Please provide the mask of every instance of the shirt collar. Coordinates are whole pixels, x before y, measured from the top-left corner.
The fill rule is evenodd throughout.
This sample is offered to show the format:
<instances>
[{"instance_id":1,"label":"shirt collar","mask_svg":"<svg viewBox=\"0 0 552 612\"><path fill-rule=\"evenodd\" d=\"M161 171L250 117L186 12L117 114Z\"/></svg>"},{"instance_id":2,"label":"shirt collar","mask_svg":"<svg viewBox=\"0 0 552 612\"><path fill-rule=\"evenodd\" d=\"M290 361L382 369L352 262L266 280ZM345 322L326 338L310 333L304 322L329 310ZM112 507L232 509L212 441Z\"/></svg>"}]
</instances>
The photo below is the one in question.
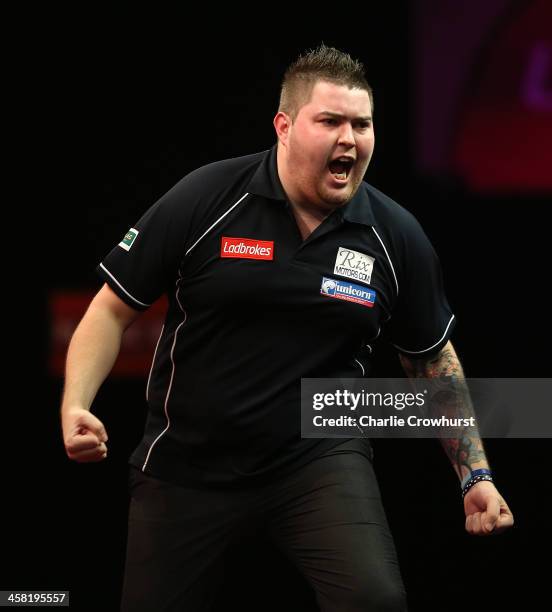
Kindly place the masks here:
<instances>
[{"instance_id":1,"label":"shirt collar","mask_svg":"<svg viewBox=\"0 0 552 612\"><path fill-rule=\"evenodd\" d=\"M287 202L287 198L278 175L277 168L277 145L274 145L271 149L267 150L246 189L250 193L271 199ZM366 183L362 181L355 195L345 206L340 209L341 215L346 221L368 225L374 225L375 223L369 194Z\"/></svg>"},{"instance_id":2,"label":"shirt collar","mask_svg":"<svg viewBox=\"0 0 552 612\"><path fill-rule=\"evenodd\" d=\"M277 145L274 146L265 152L260 164L255 172L246 189L250 193L276 200L288 201L279 178L277 170L277 156L276 158Z\"/></svg>"}]
</instances>

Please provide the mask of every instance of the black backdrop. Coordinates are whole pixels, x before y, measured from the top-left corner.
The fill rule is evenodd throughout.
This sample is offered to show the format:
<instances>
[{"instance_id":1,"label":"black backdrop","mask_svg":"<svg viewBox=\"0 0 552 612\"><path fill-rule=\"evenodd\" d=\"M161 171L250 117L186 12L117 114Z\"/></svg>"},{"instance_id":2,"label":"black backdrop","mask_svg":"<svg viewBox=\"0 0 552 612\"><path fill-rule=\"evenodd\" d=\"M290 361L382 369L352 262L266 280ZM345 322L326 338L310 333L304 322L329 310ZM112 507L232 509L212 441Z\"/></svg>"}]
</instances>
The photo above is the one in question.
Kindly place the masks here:
<instances>
[{"instance_id":1,"label":"black backdrop","mask_svg":"<svg viewBox=\"0 0 552 612\"><path fill-rule=\"evenodd\" d=\"M44 258L28 250L20 256L40 271L35 280L33 312L25 328L34 350L26 350L17 370L24 371L23 402L6 479L10 493L3 506L3 550L1 589L69 589L74 610L116 610L120 592L126 532L126 459L140 438L144 415L143 381L107 381L93 407L110 434L110 456L102 465L77 465L65 459L57 415L61 382L48 376L45 364L49 348L48 295L54 289L100 287L93 268L148 206L190 170L209 161L266 149L274 142L271 120L276 108L279 81L287 64L301 51L323 42L344 49L363 61L375 93L376 150L366 179L411 210L419 218L439 253L444 268L447 294L459 321L453 339L469 377L536 377L549 375L547 301L547 219L549 196L475 196L450 180L426 180L414 174L416 143L413 139L411 56L413 51L408 12L401 3L383 9L379 4L363 8L311 6L308 18L298 22L293 4L253 15L254 9L234 8L231 21L212 7L153 14L128 7L111 13L49 15L48 25L33 42L32 72L27 75L33 136L24 143L28 150L29 180L35 187ZM499 488L516 515L516 528L500 537L472 538L466 532L456 476L436 441L375 441L375 463L395 539L412 610L459 610L468 605L473 612L508 604L515 595L536 603L544 596L544 567L536 557L542 552L547 508L550 502L548 440L487 440L486 446ZM243 542L218 599L217 610L316 610L312 594L301 578L266 541ZM396 357L386 352L381 372L398 373Z\"/></svg>"}]
</instances>

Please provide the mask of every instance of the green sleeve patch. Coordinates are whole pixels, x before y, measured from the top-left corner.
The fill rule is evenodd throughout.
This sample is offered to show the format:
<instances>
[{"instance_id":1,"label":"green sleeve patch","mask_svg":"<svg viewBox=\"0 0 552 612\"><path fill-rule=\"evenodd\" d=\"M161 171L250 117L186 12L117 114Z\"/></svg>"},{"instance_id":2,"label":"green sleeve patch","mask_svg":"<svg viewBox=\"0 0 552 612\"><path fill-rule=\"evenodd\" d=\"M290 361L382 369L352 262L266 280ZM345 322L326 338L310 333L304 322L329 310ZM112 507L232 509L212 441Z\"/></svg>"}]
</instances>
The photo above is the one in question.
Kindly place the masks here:
<instances>
[{"instance_id":1,"label":"green sleeve patch","mask_svg":"<svg viewBox=\"0 0 552 612\"><path fill-rule=\"evenodd\" d=\"M129 251L137 236L139 232L136 228L130 228L128 232L125 235L123 239L118 246L119 246L128 251Z\"/></svg>"}]
</instances>

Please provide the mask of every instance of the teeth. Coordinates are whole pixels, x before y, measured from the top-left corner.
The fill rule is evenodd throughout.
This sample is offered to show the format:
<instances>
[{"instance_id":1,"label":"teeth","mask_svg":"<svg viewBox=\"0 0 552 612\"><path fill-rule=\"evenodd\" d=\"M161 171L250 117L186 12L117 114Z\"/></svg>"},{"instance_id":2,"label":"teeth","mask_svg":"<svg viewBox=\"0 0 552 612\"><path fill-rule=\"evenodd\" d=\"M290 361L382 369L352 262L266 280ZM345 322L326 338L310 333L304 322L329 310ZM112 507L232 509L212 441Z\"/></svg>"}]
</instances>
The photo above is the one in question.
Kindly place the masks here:
<instances>
[{"instance_id":1,"label":"teeth","mask_svg":"<svg viewBox=\"0 0 552 612\"><path fill-rule=\"evenodd\" d=\"M339 179L343 180L346 179L347 176L345 172L341 172L343 173L334 173L334 176Z\"/></svg>"}]
</instances>

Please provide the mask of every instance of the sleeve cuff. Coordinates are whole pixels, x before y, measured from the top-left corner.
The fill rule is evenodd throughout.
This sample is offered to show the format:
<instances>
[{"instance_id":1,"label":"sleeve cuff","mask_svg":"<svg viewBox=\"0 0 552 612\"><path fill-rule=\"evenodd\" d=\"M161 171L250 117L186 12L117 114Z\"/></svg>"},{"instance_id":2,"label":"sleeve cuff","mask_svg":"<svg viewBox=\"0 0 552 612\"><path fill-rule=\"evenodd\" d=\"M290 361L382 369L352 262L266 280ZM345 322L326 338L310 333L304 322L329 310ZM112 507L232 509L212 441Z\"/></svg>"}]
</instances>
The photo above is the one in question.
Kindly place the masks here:
<instances>
[{"instance_id":1,"label":"sleeve cuff","mask_svg":"<svg viewBox=\"0 0 552 612\"><path fill-rule=\"evenodd\" d=\"M142 311L145 310L152 305L139 300L128 291L123 286L115 277L104 265L102 262L97 266L96 270L100 277L106 282L119 298L132 308Z\"/></svg>"},{"instance_id":2,"label":"sleeve cuff","mask_svg":"<svg viewBox=\"0 0 552 612\"><path fill-rule=\"evenodd\" d=\"M456 323L456 319L454 314L452 314L450 319L448 322L443 334L438 341L428 347L418 350L412 350L408 348L404 348L395 344L392 345L400 352L415 359L420 358L430 357L438 353L447 343L451 335Z\"/></svg>"}]
</instances>

